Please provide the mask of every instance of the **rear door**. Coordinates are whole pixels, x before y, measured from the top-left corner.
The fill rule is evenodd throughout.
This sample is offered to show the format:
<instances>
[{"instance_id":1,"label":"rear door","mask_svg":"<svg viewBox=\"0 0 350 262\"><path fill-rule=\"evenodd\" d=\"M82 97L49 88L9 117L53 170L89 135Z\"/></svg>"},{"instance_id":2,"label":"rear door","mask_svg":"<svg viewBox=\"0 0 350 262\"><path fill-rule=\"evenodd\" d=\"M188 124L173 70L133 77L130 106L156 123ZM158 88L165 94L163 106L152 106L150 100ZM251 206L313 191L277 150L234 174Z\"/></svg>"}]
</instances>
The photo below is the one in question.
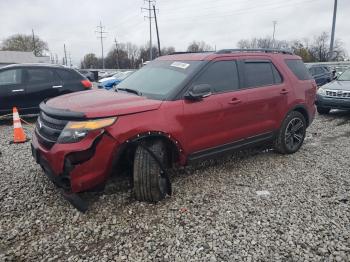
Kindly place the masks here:
<instances>
[{"instance_id":1,"label":"rear door","mask_svg":"<svg viewBox=\"0 0 350 262\"><path fill-rule=\"evenodd\" d=\"M59 76L62 82L62 86L59 90L59 93L62 94L85 90L85 89L81 81L85 79L86 78L74 70L72 69L58 68L54 70L56 71L56 72Z\"/></svg>"},{"instance_id":2,"label":"rear door","mask_svg":"<svg viewBox=\"0 0 350 262\"><path fill-rule=\"evenodd\" d=\"M280 116L285 110L288 100L288 94L290 91L286 81L282 77L280 73L271 61L264 58L253 58L240 61L239 65L240 73L242 77L242 83L240 91L236 93L232 100L239 102L240 122L240 129L236 131L235 135L237 138L264 137L269 137L278 128Z\"/></svg>"},{"instance_id":3,"label":"rear door","mask_svg":"<svg viewBox=\"0 0 350 262\"><path fill-rule=\"evenodd\" d=\"M25 108L25 86L23 83L23 69L19 68L13 68L9 69L5 69L0 71L0 112L10 112L12 109L12 107L17 107L19 110Z\"/></svg>"},{"instance_id":4,"label":"rear door","mask_svg":"<svg viewBox=\"0 0 350 262\"><path fill-rule=\"evenodd\" d=\"M44 67L29 67L25 69L26 99L27 107L34 108L38 107L41 102L46 99L58 96L59 92L58 91L62 85L61 81L53 69Z\"/></svg>"}]
</instances>

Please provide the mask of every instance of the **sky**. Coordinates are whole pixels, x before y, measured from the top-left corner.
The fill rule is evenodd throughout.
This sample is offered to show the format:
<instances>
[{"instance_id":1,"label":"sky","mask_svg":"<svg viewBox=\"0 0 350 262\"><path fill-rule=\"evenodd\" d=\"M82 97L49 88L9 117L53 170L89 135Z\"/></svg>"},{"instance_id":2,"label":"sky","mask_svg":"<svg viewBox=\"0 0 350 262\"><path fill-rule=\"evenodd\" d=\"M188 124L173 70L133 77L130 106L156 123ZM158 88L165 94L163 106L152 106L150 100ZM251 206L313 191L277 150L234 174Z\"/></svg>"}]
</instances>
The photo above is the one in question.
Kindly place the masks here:
<instances>
[{"instance_id":1,"label":"sky","mask_svg":"<svg viewBox=\"0 0 350 262\"><path fill-rule=\"evenodd\" d=\"M312 41L313 37L325 31L330 33L332 20L334 0L157 0L155 4L158 11L157 15L161 46L174 46L177 51L184 51L192 40L204 41L217 49L228 48L235 48L237 43L241 39L256 37L272 36L273 28L273 21L277 21L276 30L276 40L290 40L307 38ZM57 54L61 61L64 53L63 46L65 44L74 64L78 66L84 55L92 52L101 57L101 45L96 33L97 27L101 21L106 32L104 40L105 53L114 47L114 38L119 42L131 42L138 45L146 45L149 40L149 21L144 17L149 14L140 8L148 7L148 3L141 0L0 0L0 43L9 36L17 33L31 34L32 28L36 35L48 43L51 54ZM350 23L347 16L350 12L350 0L338 0L338 10L335 37L341 39L350 54ZM155 27L153 23L152 30L154 43L156 43Z\"/></svg>"}]
</instances>

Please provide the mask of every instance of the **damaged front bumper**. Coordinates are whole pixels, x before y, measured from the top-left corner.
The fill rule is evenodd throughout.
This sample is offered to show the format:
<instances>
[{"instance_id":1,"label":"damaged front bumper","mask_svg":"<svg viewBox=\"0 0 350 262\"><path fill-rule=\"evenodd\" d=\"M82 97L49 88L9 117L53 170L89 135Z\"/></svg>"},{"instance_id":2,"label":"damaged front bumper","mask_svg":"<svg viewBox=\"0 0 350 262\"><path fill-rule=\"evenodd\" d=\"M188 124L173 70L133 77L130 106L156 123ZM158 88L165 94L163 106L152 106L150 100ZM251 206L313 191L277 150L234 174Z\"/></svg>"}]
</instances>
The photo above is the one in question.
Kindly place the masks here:
<instances>
[{"instance_id":1,"label":"damaged front bumper","mask_svg":"<svg viewBox=\"0 0 350 262\"><path fill-rule=\"evenodd\" d=\"M87 205L80 199L76 193L93 190L95 188L104 184L108 177L112 169L113 163L118 146L118 142L104 130L91 131L82 141L76 143L66 144L55 143L49 150L40 144L36 134L33 135L31 146L32 154L36 161L43 169L48 178L59 188L63 196L74 206L82 212L86 211Z\"/></svg>"}]
</instances>

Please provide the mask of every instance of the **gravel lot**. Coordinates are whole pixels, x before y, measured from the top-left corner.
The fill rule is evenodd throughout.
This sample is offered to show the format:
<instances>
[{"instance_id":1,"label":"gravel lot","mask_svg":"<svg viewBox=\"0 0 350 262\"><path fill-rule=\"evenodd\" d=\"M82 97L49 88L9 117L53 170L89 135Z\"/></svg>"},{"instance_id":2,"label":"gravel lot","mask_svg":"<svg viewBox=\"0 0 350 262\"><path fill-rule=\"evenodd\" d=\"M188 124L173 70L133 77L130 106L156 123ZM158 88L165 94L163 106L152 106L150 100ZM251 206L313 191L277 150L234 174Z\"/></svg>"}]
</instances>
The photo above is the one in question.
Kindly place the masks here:
<instances>
[{"instance_id":1,"label":"gravel lot","mask_svg":"<svg viewBox=\"0 0 350 262\"><path fill-rule=\"evenodd\" d=\"M350 113L334 112L328 116L318 116L309 130L303 147L297 154L285 156L269 151L261 152L254 150L233 155L221 160L207 162L178 171L173 180L174 196L156 205L134 202L126 181L120 180L110 184L103 195L88 193L84 195L91 205L87 214L81 214L64 201L30 156L30 144L8 145L12 135L12 127L3 122L0 126L0 182L0 261L57 261L198 261L350 261L350 160Z\"/></svg>"}]
</instances>

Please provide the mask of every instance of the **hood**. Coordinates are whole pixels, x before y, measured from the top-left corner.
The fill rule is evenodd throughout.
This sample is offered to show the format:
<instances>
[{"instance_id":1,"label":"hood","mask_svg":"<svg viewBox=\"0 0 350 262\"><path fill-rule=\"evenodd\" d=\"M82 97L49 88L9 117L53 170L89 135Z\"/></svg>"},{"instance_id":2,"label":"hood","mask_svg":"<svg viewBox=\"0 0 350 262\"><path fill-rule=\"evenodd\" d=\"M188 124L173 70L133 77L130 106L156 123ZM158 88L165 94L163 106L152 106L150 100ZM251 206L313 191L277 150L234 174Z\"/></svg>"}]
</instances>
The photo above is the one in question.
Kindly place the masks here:
<instances>
[{"instance_id":1,"label":"hood","mask_svg":"<svg viewBox=\"0 0 350 262\"><path fill-rule=\"evenodd\" d=\"M350 81L338 81L336 80L322 86L323 89L338 90L343 90L350 91Z\"/></svg>"},{"instance_id":2,"label":"hood","mask_svg":"<svg viewBox=\"0 0 350 262\"><path fill-rule=\"evenodd\" d=\"M162 103L162 101L149 99L145 97L139 96L133 94L117 92L113 92L104 90L91 90L89 91L84 91L68 94L53 98L47 101L46 105L53 108L67 110L75 112L80 112L85 114L87 118L109 117L112 116L124 115L142 112L154 110L158 109Z\"/></svg>"}]
</instances>

